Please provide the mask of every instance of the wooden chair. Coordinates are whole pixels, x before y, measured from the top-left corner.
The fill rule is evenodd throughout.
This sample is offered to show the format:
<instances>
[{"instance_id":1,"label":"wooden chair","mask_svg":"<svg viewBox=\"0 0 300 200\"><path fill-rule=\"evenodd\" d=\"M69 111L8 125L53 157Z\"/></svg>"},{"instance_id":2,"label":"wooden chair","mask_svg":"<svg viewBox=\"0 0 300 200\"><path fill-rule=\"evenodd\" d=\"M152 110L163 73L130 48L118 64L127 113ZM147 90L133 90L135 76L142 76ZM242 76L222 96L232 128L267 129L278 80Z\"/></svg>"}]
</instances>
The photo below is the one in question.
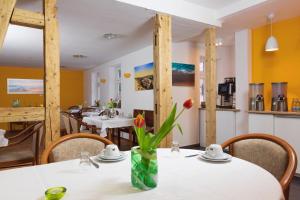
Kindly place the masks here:
<instances>
[{"instance_id":1,"label":"wooden chair","mask_svg":"<svg viewBox=\"0 0 300 200\"><path fill-rule=\"evenodd\" d=\"M143 114L145 115L146 129L149 132L153 133L154 131L154 111L150 110L148 110L134 109L133 113L133 117L136 118L138 114ZM132 144L131 143L132 147L136 142L137 144L136 138L136 134L133 128L134 127L123 127L118 129L118 144L120 144L120 136L121 132L125 132L129 134L129 140L130 140Z\"/></svg>"},{"instance_id":2,"label":"wooden chair","mask_svg":"<svg viewBox=\"0 0 300 200\"><path fill-rule=\"evenodd\" d=\"M228 148L231 155L248 161L260 166L268 171L276 177L280 183L282 187L286 200L288 200L289 196L289 186L292 179L294 177L297 165L297 157L295 152L293 148L285 141L279 138L272 135L266 134L245 134L230 139L222 144L222 149Z\"/></svg>"},{"instance_id":3,"label":"wooden chair","mask_svg":"<svg viewBox=\"0 0 300 200\"><path fill-rule=\"evenodd\" d=\"M84 133L76 133L68 135L62 137L57 141L53 143L47 148L45 150L42 155L41 162L42 164L46 164L52 162L56 162L73 159L79 158L81 152L85 151L90 153L90 155L96 155L100 153L105 147L107 145L111 144L113 143L105 138L104 138L97 135Z\"/></svg>"},{"instance_id":4,"label":"wooden chair","mask_svg":"<svg viewBox=\"0 0 300 200\"><path fill-rule=\"evenodd\" d=\"M80 133L78 132L92 133L97 134L97 130L98 130L96 126L92 125L90 125L84 122L80 119L79 119L72 115L70 115L69 118L71 126L71 133ZM82 130L81 131L81 126L84 129Z\"/></svg>"},{"instance_id":5,"label":"wooden chair","mask_svg":"<svg viewBox=\"0 0 300 200\"><path fill-rule=\"evenodd\" d=\"M66 130L66 133L69 134L71 133L71 130L70 117L68 113L62 112L61 115L64 126Z\"/></svg>"},{"instance_id":6,"label":"wooden chair","mask_svg":"<svg viewBox=\"0 0 300 200\"><path fill-rule=\"evenodd\" d=\"M16 135L8 138L9 140L9 145L5 147L0 147L0 169L7 168L23 166L28 165L35 165L39 163L39 157L40 153L43 148L44 144L44 129L43 122L36 122L25 129ZM30 143L30 138L32 140Z\"/></svg>"}]
</instances>

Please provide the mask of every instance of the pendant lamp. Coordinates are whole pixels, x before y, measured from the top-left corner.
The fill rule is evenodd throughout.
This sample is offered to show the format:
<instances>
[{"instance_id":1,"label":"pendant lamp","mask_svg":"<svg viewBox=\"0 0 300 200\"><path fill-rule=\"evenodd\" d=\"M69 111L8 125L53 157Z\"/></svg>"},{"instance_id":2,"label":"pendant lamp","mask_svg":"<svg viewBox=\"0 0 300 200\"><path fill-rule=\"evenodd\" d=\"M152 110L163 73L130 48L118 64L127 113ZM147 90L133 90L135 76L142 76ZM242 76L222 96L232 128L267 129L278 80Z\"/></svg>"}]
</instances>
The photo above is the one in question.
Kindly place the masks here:
<instances>
[{"instance_id":1,"label":"pendant lamp","mask_svg":"<svg viewBox=\"0 0 300 200\"><path fill-rule=\"evenodd\" d=\"M271 34L267 41L265 45L265 51L270 52L276 51L280 49L279 48L277 40L273 35L272 29L272 25L274 16L274 14L272 13L267 16L267 17L270 22L270 27L271 31L270 32Z\"/></svg>"}]
</instances>

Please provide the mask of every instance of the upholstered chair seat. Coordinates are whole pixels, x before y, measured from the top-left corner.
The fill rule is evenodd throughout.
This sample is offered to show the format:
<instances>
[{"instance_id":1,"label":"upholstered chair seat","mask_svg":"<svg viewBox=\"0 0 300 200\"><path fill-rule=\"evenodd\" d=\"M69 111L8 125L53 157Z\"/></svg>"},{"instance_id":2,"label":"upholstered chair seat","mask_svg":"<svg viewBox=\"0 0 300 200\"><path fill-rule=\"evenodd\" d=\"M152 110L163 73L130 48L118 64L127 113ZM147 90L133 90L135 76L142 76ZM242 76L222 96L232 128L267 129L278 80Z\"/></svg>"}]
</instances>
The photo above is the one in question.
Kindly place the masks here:
<instances>
[{"instance_id":1,"label":"upholstered chair seat","mask_svg":"<svg viewBox=\"0 0 300 200\"><path fill-rule=\"evenodd\" d=\"M279 145L275 143L266 140L258 139L248 139L234 143L233 148L233 156L243 159L260 166L268 171L276 177L280 181L286 169L288 162L288 156L286 151Z\"/></svg>"},{"instance_id":2,"label":"upholstered chair seat","mask_svg":"<svg viewBox=\"0 0 300 200\"><path fill-rule=\"evenodd\" d=\"M85 152L90 152L88 153L92 156L97 155L105 148L105 144L96 140L91 139L87 138L75 138L70 140L69 140L59 144L52 150L52 154L50 158L50 162L55 162L73 159L80 158L80 153L84 151Z\"/></svg>"},{"instance_id":3,"label":"upholstered chair seat","mask_svg":"<svg viewBox=\"0 0 300 200\"><path fill-rule=\"evenodd\" d=\"M42 159L41 161L43 164L68 160L80 158L81 151L82 152L89 152L90 155L93 156L98 154L104 149L106 145L111 144L113 143L107 139L94 134L88 133L72 133L74 134L67 135L62 137L57 141L53 143L47 148L45 150L42 155Z\"/></svg>"},{"instance_id":4,"label":"upholstered chair seat","mask_svg":"<svg viewBox=\"0 0 300 200\"><path fill-rule=\"evenodd\" d=\"M297 165L297 157L295 152L293 148L287 142L280 138L267 134L243 134L230 139L222 144L223 149L228 149L230 154L238 158L248 161L257 165L263 168L273 174L275 178L279 181L281 185L285 195L285 199L288 200L289 196L289 186L292 179L294 177Z\"/></svg>"}]
</instances>

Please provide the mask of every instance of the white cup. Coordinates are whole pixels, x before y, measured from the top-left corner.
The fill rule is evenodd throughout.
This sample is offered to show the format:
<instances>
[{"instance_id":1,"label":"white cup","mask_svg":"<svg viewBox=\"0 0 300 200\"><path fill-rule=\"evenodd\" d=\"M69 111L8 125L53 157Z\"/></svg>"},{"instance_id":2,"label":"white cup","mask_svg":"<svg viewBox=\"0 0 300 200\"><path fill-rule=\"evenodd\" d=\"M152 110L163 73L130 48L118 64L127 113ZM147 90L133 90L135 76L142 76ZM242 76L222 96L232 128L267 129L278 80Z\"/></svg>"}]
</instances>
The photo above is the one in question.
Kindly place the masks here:
<instances>
[{"instance_id":1,"label":"white cup","mask_svg":"<svg viewBox=\"0 0 300 200\"><path fill-rule=\"evenodd\" d=\"M206 154L207 155L212 158L219 158L223 156L223 150L221 146L222 145L216 144L212 144L207 147L205 152Z\"/></svg>"},{"instance_id":2,"label":"white cup","mask_svg":"<svg viewBox=\"0 0 300 200\"><path fill-rule=\"evenodd\" d=\"M109 157L107 158L112 157L116 157L120 156L120 152L117 145L113 144L109 144L111 145L107 145L105 149L104 148L103 153L104 157Z\"/></svg>"}]
</instances>

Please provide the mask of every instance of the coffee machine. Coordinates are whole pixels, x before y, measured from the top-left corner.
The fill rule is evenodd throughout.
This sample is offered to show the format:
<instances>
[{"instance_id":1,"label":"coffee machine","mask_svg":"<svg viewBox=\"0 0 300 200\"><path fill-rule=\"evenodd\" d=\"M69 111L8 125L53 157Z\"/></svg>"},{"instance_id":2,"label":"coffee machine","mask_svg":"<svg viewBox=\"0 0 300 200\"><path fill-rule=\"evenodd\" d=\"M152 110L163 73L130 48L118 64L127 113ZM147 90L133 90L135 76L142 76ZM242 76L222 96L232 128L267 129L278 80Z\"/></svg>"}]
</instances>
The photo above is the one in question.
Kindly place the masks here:
<instances>
[{"instance_id":1,"label":"coffee machine","mask_svg":"<svg viewBox=\"0 0 300 200\"><path fill-rule=\"evenodd\" d=\"M265 108L264 103L264 83L250 83L249 86L249 111L264 111Z\"/></svg>"},{"instance_id":2,"label":"coffee machine","mask_svg":"<svg viewBox=\"0 0 300 200\"><path fill-rule=\"evenodd\" d=\"M220 105L218 105L218 107L223 108L234 108L235 106L235 101L234 97L236 88L235 83L235 77L228 77L230 78L225 78L225 82L220 84L218 84L218 95L222 96L221 97Z\"/></svg>"},{"instance_id":3,"label":"coffee machine","mask_svg":"<svg viewBox=\"0 0 300 200\"><path fill-rule=\"evenodd\" d=\"M288 83L286 82L273 82L272 85L272 99L271 110L274 111L278 111L283 112L288 111L287 91L287 87Z\"/></svg>"}]
</instances>

